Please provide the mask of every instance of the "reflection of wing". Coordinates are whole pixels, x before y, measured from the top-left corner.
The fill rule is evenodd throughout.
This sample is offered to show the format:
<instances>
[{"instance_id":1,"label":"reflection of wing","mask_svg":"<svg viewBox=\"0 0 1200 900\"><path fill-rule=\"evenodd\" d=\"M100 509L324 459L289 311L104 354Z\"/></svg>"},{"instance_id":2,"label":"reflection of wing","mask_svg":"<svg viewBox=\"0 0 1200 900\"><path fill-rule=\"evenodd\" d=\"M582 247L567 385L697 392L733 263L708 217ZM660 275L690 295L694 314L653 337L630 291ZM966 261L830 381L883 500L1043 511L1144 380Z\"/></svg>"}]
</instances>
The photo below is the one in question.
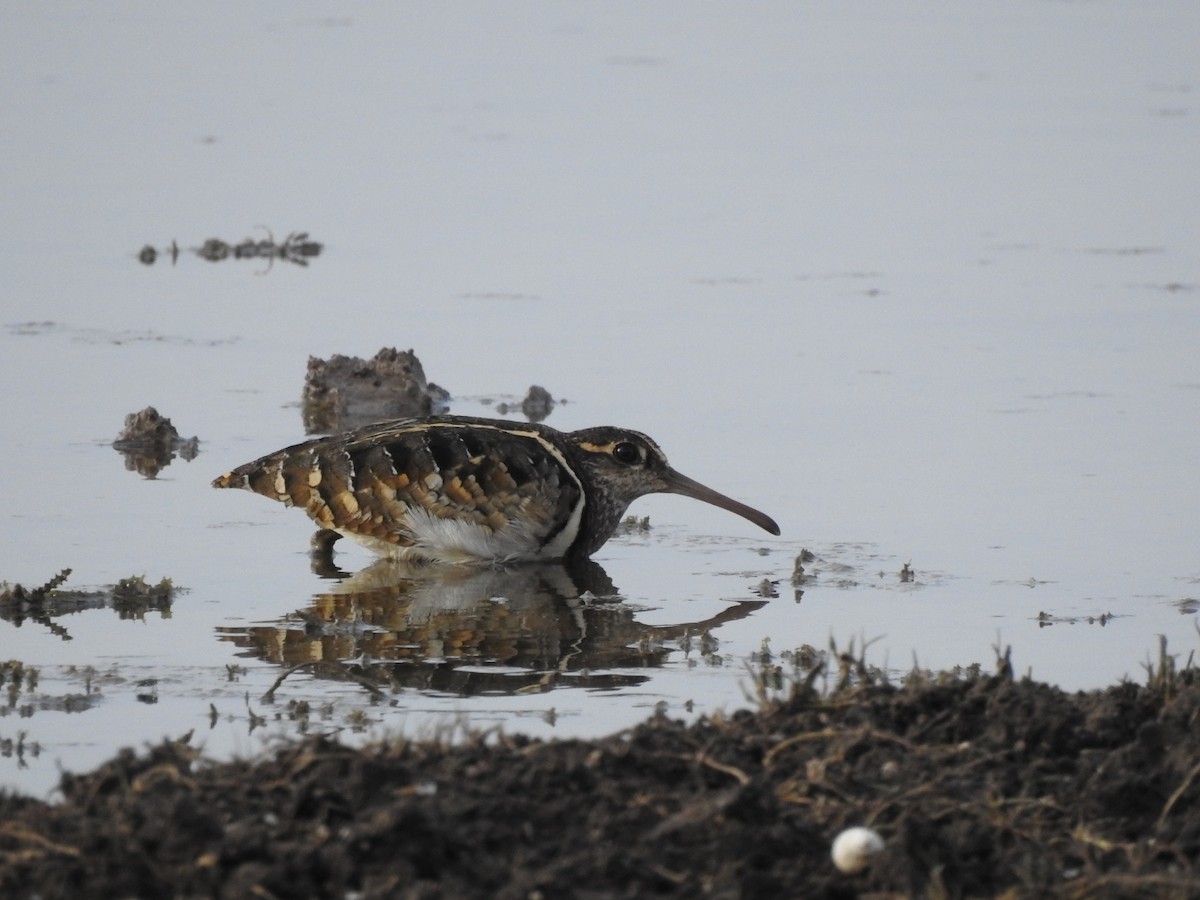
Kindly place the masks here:
<instances>
[{"instance_id":1,"label":"reflection of wing","mask_svg":"<svg viewBox=\"0 0 1200 900\"><path fill-rule=\"evenodd\" d=\"M469 550L484 542L494 557L533 555L558 535L573 538L582 500L582 488L559 451L539 431L513 422L511 429L486 420L434 419L386 423L354 432L295 445L235 469L215 482L218 487L241 487L303 509L322 526L376 545L444 547L464 543Z\"/></svg>"},{"instance_id":2,"label":"reflection of wing","mask_svg":"<svg viewBox=\"0 0 1200 900\"><path fill-rule=\"evenodd\" d=\"M312 598L306 608L273 624L218 628L219 637L244 649L242 654L286 665L321 665L320 677L365 677L378 684L399 685L466 695L481 692L509 693L565 687L609 687L646 682L650 670L663 665L673 651L668 642L705 633L760 609L766 601L741 601L704 620L670 625L647 625L636 620L639 609L624 603L602 567L590 559L570 564L480 568L430 566L384 558ZM706 649L700 640L700 655L716 652Z\"/></svg>"},{"instance_id":3,"label":"reflection of wing","mask_svg":"<svg viewBox=\"0 0 1200 900\"><path fill-rule=\"evenodd\" d=\"M287 665L316 663L338 666L343 661L371 660L357 669L378 680L428 688L436 683L453 692L472 693L483 684L507 694L540 682L547 672L573 669L571 684L591 686L644 682L644 676L604 673L585 677L578 670L587 668L587 657L576 659L594 616L631 618L633 611L616 601L615 589L602 567L589 560L567 566L559 564L488 568L428 566L384 558L313 598L308 607L273 624L218 629L221 639L230 641L254 656Z\"/></svg>"}]
</instances>

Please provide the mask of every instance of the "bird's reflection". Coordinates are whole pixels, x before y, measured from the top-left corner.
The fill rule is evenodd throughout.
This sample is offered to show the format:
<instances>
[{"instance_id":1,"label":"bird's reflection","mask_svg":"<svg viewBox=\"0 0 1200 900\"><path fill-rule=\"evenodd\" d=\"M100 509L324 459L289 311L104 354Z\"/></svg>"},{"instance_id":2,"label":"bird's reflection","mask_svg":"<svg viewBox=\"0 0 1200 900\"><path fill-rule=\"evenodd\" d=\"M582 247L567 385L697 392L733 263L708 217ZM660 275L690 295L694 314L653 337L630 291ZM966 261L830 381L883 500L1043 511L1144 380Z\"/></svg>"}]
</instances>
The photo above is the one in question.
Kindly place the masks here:
<instances>
[{"instance_id":1,"label":"bird's reflection","mask_svg":"<svg viewBox=\"0 0 1200 900\"><path fill-rule=\"evenodd\" d=\"M709 619L666 626L650 626L635 621L636 609L625 604L603 568L594 562L479 569L423 566L383 559L320 594L305 608L272 624L218 629L219 637L244 649L241 654L286 666L304 665L319 676L360 681L386 689L404 687L463 695L541 691L561 686L610 687L642 683L650 676L627 671L662 666L671 651L663 643L693 637L699 653L716 651L711 631L725 622L743 618L764 604L761 600L737 602Z\"/></svg>"}]
</instances>

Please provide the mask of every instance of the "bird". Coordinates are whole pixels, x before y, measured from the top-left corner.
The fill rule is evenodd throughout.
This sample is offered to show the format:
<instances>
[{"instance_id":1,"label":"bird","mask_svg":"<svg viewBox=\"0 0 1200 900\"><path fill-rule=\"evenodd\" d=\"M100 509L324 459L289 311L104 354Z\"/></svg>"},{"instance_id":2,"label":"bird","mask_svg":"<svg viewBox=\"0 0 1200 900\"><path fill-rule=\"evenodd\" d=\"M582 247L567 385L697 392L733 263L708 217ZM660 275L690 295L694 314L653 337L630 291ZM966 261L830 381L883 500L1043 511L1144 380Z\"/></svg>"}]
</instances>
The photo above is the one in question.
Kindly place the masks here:
<instances>
[{"instance_id":1,"label":"bird","mask_svg":"<svg viewBox=\"0 0 1200 900\"><path fill-rule=\"evenodd\" d=\"M677 493L733 512L776 536L781 532L774 519L677 472L654 440L635 430L606 426L564 432L543 424L462 416L444 415L382 422L293 445L236 468L214 480L213 487L245 489L305 510L326 535L327 545L345 536L384 556L420 562L478 565L589 558L614 534L631 502L650 493Z\"/></svg>"}]
</instances>

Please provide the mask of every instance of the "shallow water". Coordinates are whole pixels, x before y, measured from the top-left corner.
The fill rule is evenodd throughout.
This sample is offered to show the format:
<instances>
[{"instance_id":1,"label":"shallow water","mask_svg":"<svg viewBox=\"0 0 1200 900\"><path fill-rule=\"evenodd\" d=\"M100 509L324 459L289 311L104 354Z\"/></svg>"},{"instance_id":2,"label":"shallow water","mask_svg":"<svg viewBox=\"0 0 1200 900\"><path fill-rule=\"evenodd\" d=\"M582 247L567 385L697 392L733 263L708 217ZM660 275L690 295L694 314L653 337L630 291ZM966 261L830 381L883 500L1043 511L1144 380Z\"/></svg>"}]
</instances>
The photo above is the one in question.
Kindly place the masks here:
<instances>
[{"instance_id":1,"label":"shallow water","mask_svg":"<svg viewBox=\"0 0 1200 900\"><path fill-rule=\"evenodd\" d=\"M994 644L1012 644L1017 669L1073 689L1139 677L1161 634L1182 655L1196 647L1196 422L1200 420L1197 74L1200 12L1193 4L909 4L766 4L753 15L722 5L360 7L334 18L319 4L260 4L231 18L149 4L16 6L0 11L3 141L0 331L4 579L34 587L69 565L74 589L169 576L182 589L168 613L127 620L99 609L58 618L71 640L37 623L0 621L0 657L39 667L39 681L0 716L0 783L45 794L61 767L84 768L127 746L190 732L214 755L245 754L303 727L367 736L496 725L537 735L594 735L636 722L661 703L675 716L744 703L748 659L769 638L771 651L872 640L869 659L897 670L991 662ZM308 566L306 518L255 496L210 490L215 474L304 437L298 402L308 355L372 355L382 346L412 347L459 414L482 414L538 382L563 399L547 423L566 429L611 422L651 433L681 471L776 517L782 538L682 497L646 497L632 508L652 529L614 539L595 556L623 609L589 608L583 620L613 638L585 669L543 654L522 667L463 660L488 689L403 684L378 703L363 686L299 670L262 701L282 669L230 637L265 632L331 590ZM200 455L144 480L110 446L126 415L150 404L200 441ZM325 249L308 264L200 260L185 250L210 238L260 237L307 230ZM818 556L799 603L789 578L801 547ZM475 597L469 626L482 635L504 601ZM178 263L138 264L139 248L183 245ZM719 619L705 648L672 627ZM350 547L338 564L355 572L373 560ZM562 621L550 647L579 643ZM544 615L517 634L544 638ZM529 690L495 689L498 671ZM425 644L413 669L440 661ZM762 606L763 579L780 582Z\"/></svg>"}]
</instances>

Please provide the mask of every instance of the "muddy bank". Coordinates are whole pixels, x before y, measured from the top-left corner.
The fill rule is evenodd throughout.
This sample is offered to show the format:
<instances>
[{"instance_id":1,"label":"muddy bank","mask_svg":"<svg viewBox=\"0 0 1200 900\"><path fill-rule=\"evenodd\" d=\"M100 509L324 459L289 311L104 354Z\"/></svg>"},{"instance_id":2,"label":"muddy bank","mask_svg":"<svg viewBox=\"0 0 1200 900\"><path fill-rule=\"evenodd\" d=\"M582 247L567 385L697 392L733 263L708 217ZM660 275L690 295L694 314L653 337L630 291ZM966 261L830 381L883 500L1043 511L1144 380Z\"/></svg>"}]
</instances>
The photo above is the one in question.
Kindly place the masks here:
<instances>
[{"instance_id":1,"label":"muddy bank","mask_svg":"<svg viewBox=\"0 0 1200 900\"><path fill-rule=\"evenodd\" d=\"M93 774L64 777L57 805L11 796L0 797L0 893L5 896L430 897L600 897L1107 896L1192 897L1200 890L1200 680L1193 669L1177 674L1166 656L1146 687L1129 684L1073 696L1037 682L1014 680L1006 664L998 676L923 678L904 687L876 684L818 692L800 682L787 700L765 702L762 709L687 726L662 718L602 740L547 743L492 734L456 743L404 742L360 752L317 739L256 762L209 765L186 743L164 744L142 754L125 752ZM839 831L854 824L871 826L887 844L863 874L843 875L832 866L828 848ZM853 674L855 662L843 659L842 674Z\"/></svg>"}]
</instances>

